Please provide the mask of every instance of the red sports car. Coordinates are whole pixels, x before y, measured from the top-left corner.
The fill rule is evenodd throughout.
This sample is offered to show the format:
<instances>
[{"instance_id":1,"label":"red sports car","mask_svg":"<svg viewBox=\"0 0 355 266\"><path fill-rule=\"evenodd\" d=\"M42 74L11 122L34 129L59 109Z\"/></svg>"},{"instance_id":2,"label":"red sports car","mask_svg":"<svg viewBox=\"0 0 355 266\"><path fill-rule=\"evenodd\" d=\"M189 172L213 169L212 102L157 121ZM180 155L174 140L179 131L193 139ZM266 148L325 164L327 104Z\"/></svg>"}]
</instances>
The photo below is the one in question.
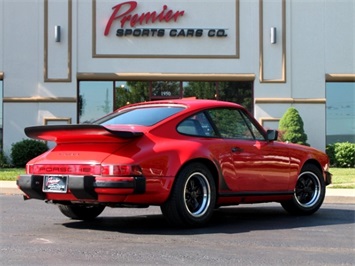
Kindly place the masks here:
<instances>
[{"instance_id":1,"label":"red sports car","mask_svg":"<svg viewBox=\"0 0 355 266\"><path fill-rule=\"evenodd\" d=\"M170 223L180 226L200 226L207 223L211 217L214 209L221 206L265 202L279 202L286 211L297 214L311 214L317 211L322 204L325 196L325 186L331 183L331 176L328 170L328 157L322 152L309 147L278 142L276 130L264 130L244 108L234 103L209 100L168 100L170 101L147 102L125 106L91 124L38 126L25 128L26 136L36 139L57 142L54 148L30 161L26 167L26 174L18 177L17 185L25 194L26 199L38 199L57 204L61 212L70 218L83 220L96 218L106 207L146 207L150 205L159 205L163 214Z\"/></svg>"}]
</instances>

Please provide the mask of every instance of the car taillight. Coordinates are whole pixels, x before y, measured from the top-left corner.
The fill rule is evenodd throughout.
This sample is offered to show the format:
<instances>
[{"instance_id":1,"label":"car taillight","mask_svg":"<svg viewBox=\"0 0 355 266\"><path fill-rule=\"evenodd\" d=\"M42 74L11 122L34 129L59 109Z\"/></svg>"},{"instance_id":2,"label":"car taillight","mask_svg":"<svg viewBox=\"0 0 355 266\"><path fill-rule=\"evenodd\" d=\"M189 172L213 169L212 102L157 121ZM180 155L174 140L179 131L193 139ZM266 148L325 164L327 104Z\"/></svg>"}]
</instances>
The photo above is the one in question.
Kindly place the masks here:
<instances>
[{"instance_id":1,"label":"car taillight","mask_svg":"<svg viewBox=\"0 0 355 266\"><path fill-rule=\"evenodd\" d=\"M101 175L104 176L141 176L142 174L142 170L140 166L138 165L102 165L101 171Z\"/></svg>"},{"instance_id":2,"label":"car taillight","mask_svg":"<svg viewBox=\"0 0 355 266\"><path fill-rule=\"evenodd\" d=\"M26 167L26 173L29 174L33 174L33 165L31 164L27 164Z\"/></svg>"}]
</instances>

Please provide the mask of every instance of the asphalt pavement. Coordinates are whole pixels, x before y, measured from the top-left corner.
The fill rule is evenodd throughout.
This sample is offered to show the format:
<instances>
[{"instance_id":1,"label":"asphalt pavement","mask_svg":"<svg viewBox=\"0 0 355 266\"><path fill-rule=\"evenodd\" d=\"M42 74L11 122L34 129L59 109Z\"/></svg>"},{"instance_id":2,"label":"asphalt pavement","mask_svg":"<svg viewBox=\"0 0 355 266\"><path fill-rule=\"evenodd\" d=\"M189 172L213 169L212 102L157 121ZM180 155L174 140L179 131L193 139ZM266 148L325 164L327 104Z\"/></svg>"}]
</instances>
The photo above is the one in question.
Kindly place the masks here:
<instances>
[{"instance_id":1,"label":"asphalt pavement","mask_svg":"<svg viewBox=\"0 0 355 266\"><path fill-rule=\"evenodd\" d=\"M326 191L326 197L324 202L327 203L338 203L351 204L355 204L355 189L337 189L330 187L328 187ZM19 190L17 186L15 181L0 181L0 194L12 194L12 195L16 194L21 195L23 194L21 190Z\"/></svg>"}]
</instances>

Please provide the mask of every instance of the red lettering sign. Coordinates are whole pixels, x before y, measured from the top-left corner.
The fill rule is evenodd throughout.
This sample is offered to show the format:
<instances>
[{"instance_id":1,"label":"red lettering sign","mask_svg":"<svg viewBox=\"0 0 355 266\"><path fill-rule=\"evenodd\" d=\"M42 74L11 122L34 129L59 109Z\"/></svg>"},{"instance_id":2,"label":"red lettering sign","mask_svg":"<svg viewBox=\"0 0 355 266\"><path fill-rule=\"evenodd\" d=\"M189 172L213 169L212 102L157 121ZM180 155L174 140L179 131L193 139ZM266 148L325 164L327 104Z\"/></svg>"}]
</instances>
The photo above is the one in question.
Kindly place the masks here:
<instances>
[{"instance_id":1,"label":"red lettering sign","mask_svg":"<svg viewBox=\"0 0 355 266\"><path fill-rule=\"evenodd\" d=\"M107 23L104 33L105 37L109 34L111 27L114 21L119 20L122 29L127 22L131 27L135 27L137 25L141 25L150 23L161 22L169 22L173 20L175 22L181 17L183 16L185 11L175 11L168 9L168 5L163 5L162 9L159 14L158 11L149 12L138 14L139 13L133 14L133 12L137 7L137 1L130 1L121 3L113 7L113 11L110 18Z\"/></svg>"}]
</instances>

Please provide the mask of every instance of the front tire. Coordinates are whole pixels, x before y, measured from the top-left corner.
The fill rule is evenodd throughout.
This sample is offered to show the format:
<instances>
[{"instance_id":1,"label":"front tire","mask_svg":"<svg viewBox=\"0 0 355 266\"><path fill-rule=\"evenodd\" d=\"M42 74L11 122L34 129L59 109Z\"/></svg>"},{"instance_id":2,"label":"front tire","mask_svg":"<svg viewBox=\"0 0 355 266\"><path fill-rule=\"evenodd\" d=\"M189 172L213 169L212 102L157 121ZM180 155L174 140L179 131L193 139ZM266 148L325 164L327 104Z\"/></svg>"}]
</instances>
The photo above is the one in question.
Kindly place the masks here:
<instances>
[{"instance_id":1,"label":"front tire","mask_svg":"<svg viewBox=\"0 0 355 266\"><path fill-rule=\"evenodd\" d=\"M79 220L90 220L94 219L102 213L105 208L105 206L97 205L64 205L60 204L58 206L61 213L68 217L72 219Z\"/></svg>"},{"instance_id":2,"label":"front tire","mask_svg":"<svg viewBox=\"0 0 355 266\"><path fill-rule=\"evenodd\" d=\"M187 166L180 172L176 178L175 183L171 191L169 199L161 206L161 211L170 224L177 226L201 226L207 223L212 216L216 200L216 189L214 180L211 173L207 167L200 163L194 163Z\"/></svg>"},{"instance_id":3,"label":"front tire","mask_svg":"<svg viewBox=\"0 0 355 266\"><path fill-rule=\"evenodd\" d=\"M318 210L321 206L324 200L325 196L325 183L321 172L316 166L312 165L305 165L302 170L297 180L294 192L293 198L289 201L281 202L282 207L288 212L292 214L303 215L308 215L312 214Z\"/></svg>"}]
</instances>

